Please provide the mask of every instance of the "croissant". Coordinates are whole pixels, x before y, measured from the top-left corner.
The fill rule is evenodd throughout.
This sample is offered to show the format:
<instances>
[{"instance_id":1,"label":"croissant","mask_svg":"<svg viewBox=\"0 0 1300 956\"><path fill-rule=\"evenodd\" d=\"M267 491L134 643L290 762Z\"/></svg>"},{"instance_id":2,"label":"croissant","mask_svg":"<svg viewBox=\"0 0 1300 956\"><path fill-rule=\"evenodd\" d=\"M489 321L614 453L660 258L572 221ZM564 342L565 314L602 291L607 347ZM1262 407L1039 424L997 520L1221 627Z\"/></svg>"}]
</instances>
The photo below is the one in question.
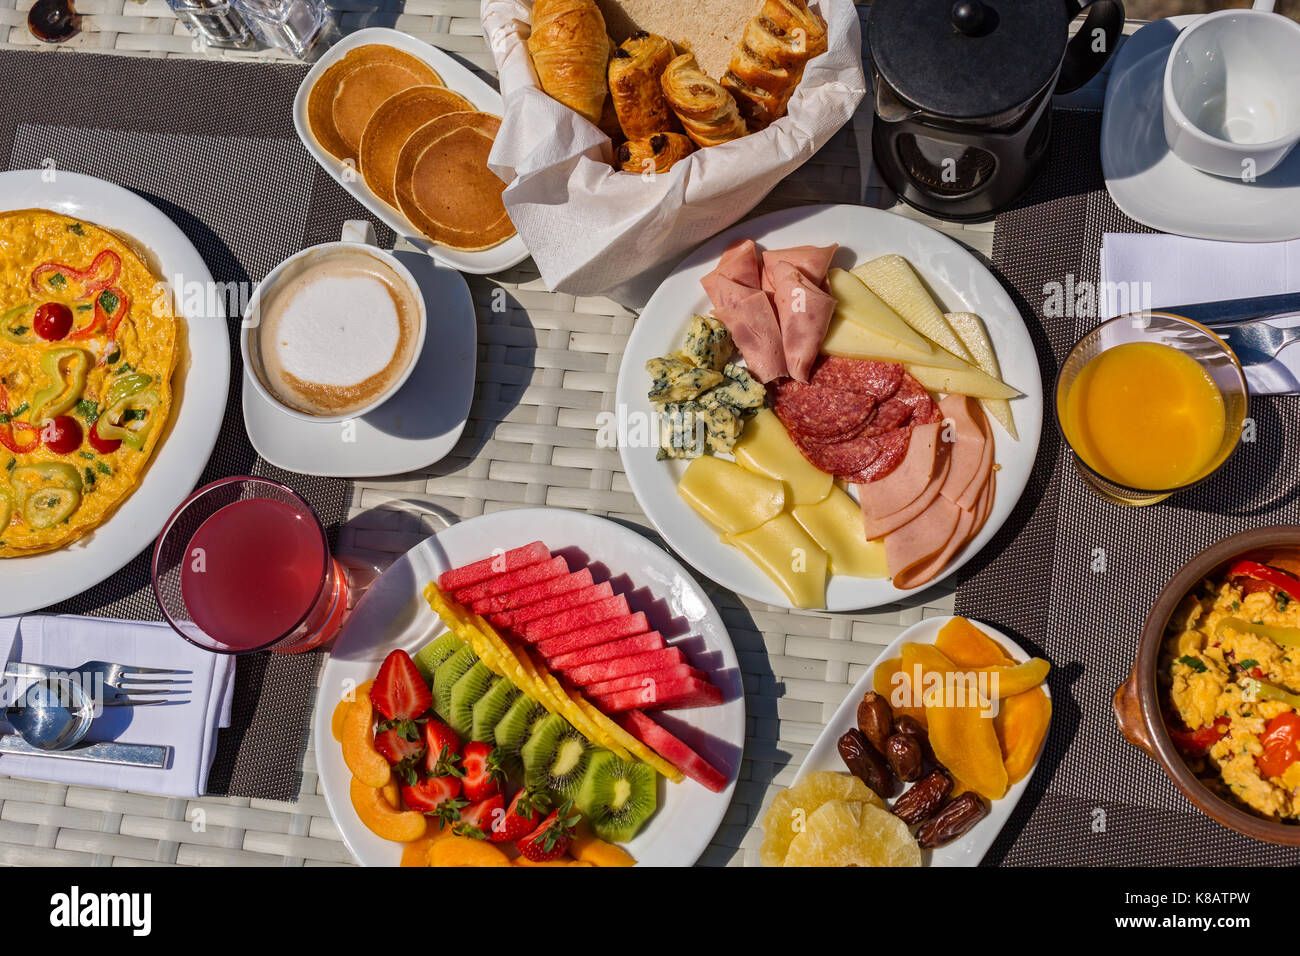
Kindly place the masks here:
<instances>
[{"instance_id":1,"label":"croissant","mask_svg":"<svg viewBox=\"0 0 1300 956\"><path fill-rule=\"evenodd\" d=\"M744 136L748 130L739 113L736 102L730 93L700 69L693 54L687 52L671 61L660 80L664 94L687 134L698 145L704 147L715 145Z\"/></svg>"},{"instance_id":2,"label":"croissant","mask_svg":"<svg viewBox=\"0 0 1300 956\"><path fill-rule=\"evenodd\" d=\"M801 80L805 63L819 51L826 50L825 25L801 0L767 0L760 13L747 24L722 80L722 85L732 93L744 118L751 129L762 129L784 114L789 100Z\"/></svg>"},{"instance_id":3,"label":"croissant","mask_svg":"<svg viewBox=\"0 0 1300 956\"><path fill-rule=\"evenodd\" d=\"M687 136L672 132L660 132L647 137L629 140L618 147L616 157L619 167L626 172L642 173L652 171L657 173L666 172L678 161L693 152L695 147Z\"/></svg>"},{"instance_id":4,"label":"croissant","mask_svg":"<svg viewBox=\"0 0 1300 956\"><path fill-rule=\"evenodd\" d=\"M609 62L608 73L610 95L622 130L629 139L644 139L656 133L677 129L677 122L665 98L660 82L662 74L675 55L672 44L663 37L637 31L615 50Z\"/></svg>"},{"instance_id":5,"label":"croissant","mask_svg":"<svg viewBox=\"0 0 1300 956\"><path fill-rule=\"evenodd\" d=\"M600 122L606 93L606 70L611 46L600 10L594 0L536 0L533 7L533 23L527 46L542 89L551 97L574 110L593 123Z\"/></svg>"}]
</instances>

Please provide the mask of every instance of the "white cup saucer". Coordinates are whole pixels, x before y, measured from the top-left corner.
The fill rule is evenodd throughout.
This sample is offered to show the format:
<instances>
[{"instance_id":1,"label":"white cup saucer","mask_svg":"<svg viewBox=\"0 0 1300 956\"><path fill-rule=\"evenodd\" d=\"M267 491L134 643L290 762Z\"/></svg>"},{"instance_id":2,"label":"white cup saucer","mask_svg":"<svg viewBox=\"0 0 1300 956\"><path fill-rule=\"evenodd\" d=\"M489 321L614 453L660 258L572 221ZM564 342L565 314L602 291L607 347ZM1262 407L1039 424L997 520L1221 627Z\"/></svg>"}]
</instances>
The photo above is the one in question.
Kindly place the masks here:
<instances>
[{"instance_id":1,"label":"white cup saucer","mask_svg":"<svg viewBox=\"0 0 1300 956\"><path fill-rule=\"evenodd\" d=\"M423 468L444 458L458 442L466 423L473 395L477 357L476 312L468 287L461 273L438 264L422 253L397 251L392 254L411 272L424 296L428 319L424 346L411 375L399 391L376 410L347 422L305 422L288 414L260 394L244 369L242 388L242 407L247 432L258 454L272 464L289 471L320 476L356 478L399 474Z\"/></svg>"},{"instance_id":2,"label":"white cup saucer","mask_svg":"<svg viewBox=\"0 0 1300 956\"><path fill-rule=\"evenodd\" d=\"M1294 150L1276 169L1252 182L1210 175L1189 166L1173 155L1166 141L1163 122L1162 87L1166 59L1179 32L1198 17L1180 16L1149 23L1127 39L1117 52L1106 89L1101 139L1101 158L1107 189L1118 207L1132 219L1163 232L1205 239L1247 242L1284 241L1300 237L1300 149Z\"/></svg>"}]
</instances>

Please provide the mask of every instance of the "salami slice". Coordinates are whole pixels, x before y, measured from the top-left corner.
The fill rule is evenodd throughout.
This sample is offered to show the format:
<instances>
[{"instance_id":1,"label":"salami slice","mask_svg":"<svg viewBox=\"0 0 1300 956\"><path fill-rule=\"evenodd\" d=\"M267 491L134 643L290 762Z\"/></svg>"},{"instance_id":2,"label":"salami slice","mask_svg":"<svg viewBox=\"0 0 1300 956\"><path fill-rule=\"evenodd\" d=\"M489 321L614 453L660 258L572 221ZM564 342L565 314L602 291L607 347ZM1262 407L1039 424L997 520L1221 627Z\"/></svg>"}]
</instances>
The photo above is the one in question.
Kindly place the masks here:
<instances>
[{"instance_id":1,"label":"salami slice","mask_svg":"<svg viewBox=\"0 0 1300 956\"><path fill-rule=\"evenodd\" d=\"M860 472L869 467L881 451L874 439L864 436L857 436L846 441L830 443L809 443L792 434L792 439L808 461L821 471L840 476L849 476Z\"/></svg>"},{"instance_id":2,"label":"salami slice","mask_svg":"<svg viewBox=\"0 0 1300 956\"><path fill-rule=\"evenodd\" d=\"M901 427L867 440L877 443L879 452L867 465L857 470L848 480L853 483L869 483L888 474L896 468L906 455L910 441L911 427Z\"/></svg>"},{"instance_id":3,"label":"salami slice","mask_svg":"<svg viewBox=\"0 0 1300 956\"><path fill-rule=\"evenodd\" d=\"M811 384L870 395L878 401L883 401L891 397L898 389L904 375L903 366L895 363L847 358L838 356L824 356L810 377Z\"/></svg>"},{"instance_id":4,"label":"salami slice","mask_svg":"<svg viewBox=\"0 0 1300 956\"><path fill-rule=\"evenodd\" d=\"M791 433L809 438L825 440L855 434L869 418L875 407L875 399L869 395L832 388L808 385L792 380L783 380L771 388L775 414Z\"/></svg>"},{"instance_id":5,"label":"salami slice","mask_svg":"<svg viewBox=\"0 0 1300 956\"><path fill-rule=\"evenodd\" d=\"M941 419L942 415L938 411L928 391L910 374L903 373L898 389L893 398L907 406L911 410L912 420L913 425L928 424Z\"/></svg>"},{"instance_id":6,"label":"salami slice","mask_svg":"<svg viewBox=\"0 0 1300 956\"><path fill-rule=\"evenodd\" d=\"M877 407L876 413L862 432L870 437L878 436L901 427L909 422L913 413L912 408L896 397L887 400Z\"/></svg>"}]
</instances>

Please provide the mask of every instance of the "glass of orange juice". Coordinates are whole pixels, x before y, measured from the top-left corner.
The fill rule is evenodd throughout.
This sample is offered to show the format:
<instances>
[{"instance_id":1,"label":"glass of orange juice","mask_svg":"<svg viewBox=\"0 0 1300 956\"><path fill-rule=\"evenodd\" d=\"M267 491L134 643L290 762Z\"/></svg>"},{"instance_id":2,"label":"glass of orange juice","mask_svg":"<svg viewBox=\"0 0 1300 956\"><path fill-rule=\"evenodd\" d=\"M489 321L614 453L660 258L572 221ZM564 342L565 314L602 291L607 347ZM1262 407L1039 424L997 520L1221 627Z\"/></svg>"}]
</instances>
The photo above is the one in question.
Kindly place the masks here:
<instances>
[{"instance_id":1,"label":"glass of orange juice","mask_svg":"<svg viewBox=\"0 0 1300 956\"><path fill-rule=\"evenodd\" d=\"M1056 384L1057 419L1081 477L1104 498L1126 505L1152 505L1207 478L1222 465L1238 444L1247 412L1248 388L1242 367L1229 346L1209 328L1171 313L1151 312L1122 316L1103 323L1079 340L1065 359Z\"/></svg>"}]
</instances>

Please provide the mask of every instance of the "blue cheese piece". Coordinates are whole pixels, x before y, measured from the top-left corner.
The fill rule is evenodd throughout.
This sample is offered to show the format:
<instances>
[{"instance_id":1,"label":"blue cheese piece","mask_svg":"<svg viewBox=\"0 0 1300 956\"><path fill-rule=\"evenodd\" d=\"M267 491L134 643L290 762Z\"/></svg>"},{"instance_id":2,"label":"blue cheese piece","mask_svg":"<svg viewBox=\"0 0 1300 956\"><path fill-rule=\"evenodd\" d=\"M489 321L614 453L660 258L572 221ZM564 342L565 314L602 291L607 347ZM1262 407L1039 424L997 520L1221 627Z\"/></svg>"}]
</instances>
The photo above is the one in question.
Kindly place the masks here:
<instances>
[{"instance_id":1,"label":"blue cheese piece","mask_svg":"<svg viewBox=\"0 0 1300 956\"><path fill-rule=\"evenodd\" d=\"M700 402L707 406L725 405L740 411L754 410L764 406L766 398L766 388L742 367L734 364L726 364L723 371L724 381L699 397Z\"/></svg>"},{"instance_id":2,"label":"blue cheese piece","mask_svg":"<svg viewBox=\"0 0 1300 956\"><path fill-rule=\"evenodd\" d=\"M724 453L731 453L742 432L744 424L736 410L724 404L710 406L702 406L697 415L704 423L706 434L706 444L709 451L715 454Z\"/></svg>"},{"instance_id":3,"label":"blue cheese piece","mask_svg":"<svg viewBox=\"0 0 1300 956\"><path fill-rule=\"evenodd\" d=\"M650 401L659 404L688 402L725 381L724 375L714 369L694 367L680 357L668 356L650 359L645 365L651 380L651 388L648 395Z\"/></svg>"},{"instance_id":4,"label":"blue cheese piece","mask_svg":"<svg viewBox=\"0 0 1300 956\"><path fill-rule=\"evenodd\" d=\"M671 459L693 459L702 456L708 444L708 436L705 420L700 416L704 409L697 402L668 403L660 410L658 460Z\"/></svg>"},{"instance_id":5,"label":"blue cheese piece","mask_svg":"<svg viewBox=\"0 0 1300 956\"><path fill-rule=\"evenodd\" d=\"M735 350L735 345L729 332L719 320L711 316L697 314L692 319L686 335L684 346L680 354L688 361L698 367L712 369L716 371L722 370Z\"/></svg>"}]
</instances>

